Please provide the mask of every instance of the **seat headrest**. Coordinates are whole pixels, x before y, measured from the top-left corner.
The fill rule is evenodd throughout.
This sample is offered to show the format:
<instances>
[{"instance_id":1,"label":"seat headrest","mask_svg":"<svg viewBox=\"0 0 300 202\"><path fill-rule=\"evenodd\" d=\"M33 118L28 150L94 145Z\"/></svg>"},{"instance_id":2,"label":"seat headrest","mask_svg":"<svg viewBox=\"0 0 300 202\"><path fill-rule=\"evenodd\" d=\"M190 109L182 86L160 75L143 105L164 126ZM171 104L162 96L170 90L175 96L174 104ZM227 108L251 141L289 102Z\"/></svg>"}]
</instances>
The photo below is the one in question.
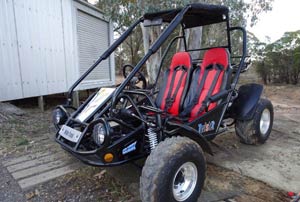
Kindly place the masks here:
<instances>
[{"instance_id":1,"label":"seat headrest","mask_svg":"<svg viewBox=\"0 0 300 202\"><path fill-rule=\"evenodd\" d=\"M225 68L227 68L229 64L229 55L227 49L223 48L212 48L214 49L210 49L205 52L203 59L202 67L207 67L208 65L215 64L219 64L223 66Z\"/></svg>"},{"instance_id":2,"label":"seat headrest","mask_svg":"<svg viewBox=\"0 0 300 202\"><path fill-rule=\"evenodd\" d=\"M170 70L175 70L173 69L179 66L184 66L188 68L192 67L192 60L190 54L187 52L179 52L175 54L174 55L170 66Z\"/></svg>"}]
</instances>

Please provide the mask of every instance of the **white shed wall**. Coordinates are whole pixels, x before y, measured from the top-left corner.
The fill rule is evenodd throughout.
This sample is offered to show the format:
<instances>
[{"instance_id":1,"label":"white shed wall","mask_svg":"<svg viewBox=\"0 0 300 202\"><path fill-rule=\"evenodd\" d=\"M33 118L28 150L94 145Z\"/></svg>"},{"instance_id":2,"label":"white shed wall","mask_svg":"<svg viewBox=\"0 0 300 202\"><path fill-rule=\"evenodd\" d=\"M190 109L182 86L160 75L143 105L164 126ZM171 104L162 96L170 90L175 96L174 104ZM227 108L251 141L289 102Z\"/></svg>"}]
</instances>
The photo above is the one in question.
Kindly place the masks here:
<instances>
[{"instance_id":1,"label":"white shed wall","mask_svg":"<svg viewBox=\"0 0 300 202\"><path fill-rule=\"evenodd\" d=\"M23 85L23 93L24 97L30 97L34 96L64 92L66 88L66 78L63 36L63 31L60 0L45 0L41 1L31 0L17 0L15 3L15 14L19 48L20 66Z\"/></svg>"},{"instance_id":2,"label":"white shed wall","mask_svg":"<svg viewBox=\"0 0 300 202\"><path fill-rule=\"evenodd\" d=\"M78 63L77 49L76 32L75 33L76 28L76 24L74 19L74 14L75 10L74 6L74 2L69 0L62 0L62 11L64 32L64 36L65 58L65 62L67 83L67 87L69 88L79 76Z\"/></svg>"},{"instance_id":3,"label":"white shed wall","mask_svg":"<svg viewBox=\"0 0 300 202\"><path fill-rule=\"evenodd\" d=\"M23 97L22 82L19 63L17 37L15 26L14 7L12 1L6 1L1 0L0 3L0 99L6 99L8 100Z\"/></svg>"},{"instance_id":4,"label":"white shed wall","mask_svg":"<svg viewBox=\"0 0 300 202\"><path fill-rule=\"evenodd\" d=\"M79 1L67 0L0 0L0 101L10 100L29 97L65 92L79 76L82 71L79 61L79 46L77 34L78 26L77 13L85 11L92 16L100 17L100 12ZM114 68L109 68L104 79L100 76L91 81L87 80L88 85L82 85L80 89L94 88L100 85L110 85L114 83ZM109 43L112 36L111 28L109 33L104 29L106 39L101 39ZM100 23L105 22L107 26L111 26L107 21L99 21ZM109 58L111 62L109 66L113 65L113 58ZM99 58L102 50L96 53ZM95 26L92 20L90 25ZM102 30L98 30L100 36Z\"/></svg>"}]
</instances>

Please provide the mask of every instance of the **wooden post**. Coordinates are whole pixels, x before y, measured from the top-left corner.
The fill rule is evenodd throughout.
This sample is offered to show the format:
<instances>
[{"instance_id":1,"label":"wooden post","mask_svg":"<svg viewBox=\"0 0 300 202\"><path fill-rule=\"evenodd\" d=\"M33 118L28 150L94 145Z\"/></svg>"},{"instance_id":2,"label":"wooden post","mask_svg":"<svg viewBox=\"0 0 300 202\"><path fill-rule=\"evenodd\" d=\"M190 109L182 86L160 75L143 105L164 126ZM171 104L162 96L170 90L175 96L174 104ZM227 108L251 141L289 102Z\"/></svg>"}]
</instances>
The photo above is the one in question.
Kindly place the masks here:
<instances>
[{"instance_id":1,"label":"wooden post","mask_svg":"<svg viewBox=\"0 0 300 202\"><path fill-rule=\"evenodd\" d=\"M40 109L40 110L44 112L45 110L44 106L45 107L44 99L43 96L39 96L38 99L38 106Z\"/></svg>"},{"instance_id":2,"label":"wooden post","mask_svg":"<svg viewBox=\"0 0 300 202\"><path fill-rule=\"evenodd\" d=\"M73 103L72 103L74 107L78 108L80 104L79 99L79 91L74 91L73 94Z\"/></svg>"}]
</instances>

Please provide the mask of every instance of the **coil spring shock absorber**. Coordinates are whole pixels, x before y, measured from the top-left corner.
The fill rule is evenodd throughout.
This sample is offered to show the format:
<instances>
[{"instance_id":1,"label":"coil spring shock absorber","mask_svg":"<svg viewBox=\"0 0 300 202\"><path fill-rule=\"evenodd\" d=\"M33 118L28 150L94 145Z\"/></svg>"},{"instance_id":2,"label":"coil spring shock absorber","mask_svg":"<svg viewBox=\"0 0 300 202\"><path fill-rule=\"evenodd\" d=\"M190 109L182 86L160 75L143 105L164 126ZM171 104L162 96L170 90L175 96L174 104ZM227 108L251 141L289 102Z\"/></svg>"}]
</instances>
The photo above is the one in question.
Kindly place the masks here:
<instances>
[{"instance_id":1,"label":"coil spring shock absorber","mask_svg":"<svg viewBox=\"0 0 300 202\"><path fill-rule=\"evenodd\" d=\"M146 137L147 136L148 137L151 151L158 145L158 141L157 134L155 131L155 128L152 126L148 126L147 133Z\"/></svg>"},{"instance_id":2,"label":"coil spring shock absorber","mask_svg":"<svg viewBox=\"0 0 300 202\"><path fill-rule=\"evenodd\" d=\"M149 142L151 151L158 145L158 140L156 130L155 132L156 125L150 122L146 121L133 113L129 114L133 117L134 117L145 123L148 127L147 130L147 134L146 132L145 136L148 137Z\"/></svg>"}]
</instances>

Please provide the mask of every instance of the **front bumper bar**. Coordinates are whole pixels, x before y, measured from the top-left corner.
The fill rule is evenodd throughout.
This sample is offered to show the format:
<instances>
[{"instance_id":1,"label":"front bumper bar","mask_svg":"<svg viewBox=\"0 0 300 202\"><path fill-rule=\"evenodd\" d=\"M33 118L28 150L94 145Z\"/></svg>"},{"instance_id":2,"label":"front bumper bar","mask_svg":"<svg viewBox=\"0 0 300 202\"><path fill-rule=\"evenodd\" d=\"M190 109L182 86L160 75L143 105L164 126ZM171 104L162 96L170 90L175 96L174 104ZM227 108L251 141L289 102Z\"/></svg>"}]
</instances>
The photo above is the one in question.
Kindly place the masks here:
<instances>
[{"instance_id":1,"label":"front bumper bar","mask_svg":"<svg viewBox=\"0 0 300 202\"><path fill-rule=\"evenodd\" d=\"M134 131L119 139L112 144L108 146L102 146L94 150L86 151L79 150L76 146L73 147L67 143L68 141L62 137L58 135L58 131L56 135L55 141L61 145L63 149L67 151L72 155L84 163L92 166L105 167L109 167L121 165L131 161L137 160L146 156L147 156L147 153L137 146L136 151L122 156L122 150L135 141L139 142L143 133L143 127L139 127ZM104 155L108 153L112 153L114 157L112 162L104 162Z\"/></svg>"}]
</instances>

